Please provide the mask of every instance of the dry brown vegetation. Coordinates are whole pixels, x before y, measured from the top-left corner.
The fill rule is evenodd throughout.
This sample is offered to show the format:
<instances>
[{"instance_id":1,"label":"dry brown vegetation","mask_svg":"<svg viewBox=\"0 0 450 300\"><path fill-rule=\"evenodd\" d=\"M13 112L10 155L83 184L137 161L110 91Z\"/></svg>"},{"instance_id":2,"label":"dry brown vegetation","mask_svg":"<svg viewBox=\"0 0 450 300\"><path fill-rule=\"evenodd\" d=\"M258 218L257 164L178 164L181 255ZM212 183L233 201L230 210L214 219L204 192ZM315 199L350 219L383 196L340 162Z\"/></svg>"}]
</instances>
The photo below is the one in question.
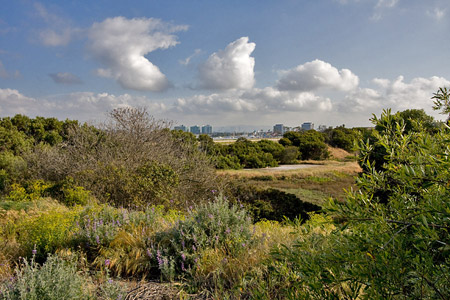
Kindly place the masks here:
<instances>
[{"instance_id":1,"label":"dry brown vegetation","mask_svg":"<svg viewBox=\"0 0 450 300\"><path fill-rule=\"evenodd\" d=\"M345 190L356 189L355 181L355 177L361 170L357 162L353 161L348 162L336 161L325 161L319 162L309 161L305 168L284 170L276 168L272 168L245 170L230 170L218 171L218 174L233 181L243 181L250 185L256 186L260 188L273 188L296 195L301 200L320 205L330 197L340 200L345 199Z\"/></svg>"}]
</instances>

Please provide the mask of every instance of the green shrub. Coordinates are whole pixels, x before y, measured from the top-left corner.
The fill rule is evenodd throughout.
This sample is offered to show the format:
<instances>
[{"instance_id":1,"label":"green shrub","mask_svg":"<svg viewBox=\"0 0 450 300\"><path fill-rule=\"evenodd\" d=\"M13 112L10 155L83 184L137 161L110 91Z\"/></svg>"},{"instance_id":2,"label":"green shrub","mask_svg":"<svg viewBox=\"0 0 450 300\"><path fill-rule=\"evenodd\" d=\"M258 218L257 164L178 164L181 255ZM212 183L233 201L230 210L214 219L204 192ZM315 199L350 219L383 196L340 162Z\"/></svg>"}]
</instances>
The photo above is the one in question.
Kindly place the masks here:
<instances>
[{"instance_id":1,"label":"green shrub","mask_svg":"<svg viewBox=\"0 0 450 300\"><path fill-rule=\"evenodd\" d=\"M21 184L15 183L11 185L9 194L6 198L6 200L19 202L24 201L35 201L47 195L47 191L51 185L47 183L42 180L36 180L32 181L27 181Z\"/></svg>"},{"instance_id":2,"label":"green shrub","mask_svg":"<svg viewBox=\"0 0 450 300\"><path fill-rule=\"evenodd\" d=\"M65 195L63 203L67 205L86 205L88 202L90 198L90 191L86 191L83 187L79 186L72 188L68 188L62 191Z\"/></svg>"},{"instance_id":3,"label":"green shrub","mask_svg":"<svg viewBox=\"0 0 450 300\"><path fill-rule=\"evenodd\" d=\"M285 148L281 155L280 162L280 163L285 164L289 164L297 162L297 161L301 156L301 152L300 152L298 147L292 146L285 146Z\"/></svg>"},{"instance_id":4,"label":"green shrub","mask_svg":"<svg viewBox=\"0 0 450 300\"><path fill-rule=\"evenodd\" d=\"M164 215L164 206L149 206L143 211L134 211L123 208L119 209L106 205L101 206L87 206L79 213L75 220L75 233L73 237L73 246L76 247L80 246L86 250L93 249L93 251L97 251L99 247L107 247L116 237L118 231L129 231L138 227L144 228L145 233L150 233L154 231L159 227Z\"/></svg>"},{"instance_id":5,"label":"green shrub","mask_svg":"<svg viewBox=\"0 0 450 300\"><path fill-rule=\"evenodd\" d=\"M36 250L36 260L41 261L46 257L48 253L53 253L58 249L62 248L68 245L74 230L74 222L77 211L73 209L69 211L58 209L45 212L37 216L33 216L26 219L18 226L18 235L17 239L22 246L22 250L25 256L31 256L32 250Z\"/></svg>"},{"instance_id":6,"label":"green shrub","mask_svg":"<svg viewBox=\"0 0 450 300\"><path fill-rule=\"evenodd\" d=\"M90 196L91 192L87 190L83 187L77 185L72 177L67 177L65 179L49 185L46 189L45 193L58 200L62 203L69 206L78 205L86 205L92 197Z\"/></svg>"},{"instance_id":7,"label":"green shrub","mask_svg":"<svg viewBox=\"0 0 450 300\"><path fill-rule=\"evenodd\" d=\"M358 130L354 129L345 128L344 126L340 126L333 129L331 127L325 130L323 133L325 136L325 142L331 146L343 149L347 151L353 151L355 147L355 143L359 136Z\"/></svg>"},{"instance_id":8,"label":"green shrub","mask_svg":"<svg viewBox=\"0 0 450 300\"><path fill-rule=\"evenodd\" d=\"M284 134L282 140L280 140L280 143L286 146L294 146L298 147L302 159L305 160L311 159L316 160L322 160L328 158L329 154L325 142L325 138L321 133L314 130L307 130L309 131L295 132L291 131ZM287 142L288 139L291 142Z\"/></svg>"},{"instance_id":9,"label":"green shrub","mask_svg":"<svg viewBox=\"0 0 450 300\"><path fill-rule=\"evenodd\" d=\"M22 180L25 175L26 167L26 163L22 157L16 156L12 153L8 151L0 152L0 192L7 192L10 185L19 181Z\"/></svg>"},{"instance_id":10,"label":"green shrub","mask_svg":"<svg viewBox=\"0 0 450 300\"><path fill-rule=\"evenodd\" d=\"M246 168L256 168L273 167L278 166L278 161L280 161L283 153L283 147L279 144L268 140L264 140L254 143L245 138L241 137L231 144L215 147L218 149L216 156L213 156L216 163L216 167L222 169L239 169L243 167Z\"/></svg>"},{"instance_id":11,"label":"green shrub","mask_svg":"<svg viewBox=\"0 0 450 300\"><path fill-rule=\"evenodd\" d=\"M238 157L230 155L227 154L226 156L222 155L219 155L214 158L215 164L217 169L234 169L238 170L243 168Z\"/></svg>"},{"instance_id":12,"label":"green shrub","mask_svg":"<svg viewBox=\"0 0 450 300\"><path fill-rule=\"evenodd\" d=\"M94 299L94 298L88 286L92 282L78 273L74 259L70 260L65 260L57 256L50 255L42 266L37 265L33 257L29 263L25 258L15 271L15 278L11 281L0 284L0 299L10 300L29 299L50 300L73 299Z\"/></svg>"},{"instance_id":13,"label":"green shrub","mask_svg":"<svg viewBox=\"0 0 450 300\"><path fill-rule=\"evenodd\" d=\"M160 271L162 276L167 279L172 279L177 275L183 274L187 275L190 272L195 272L195 266L197 261L201 256L202 251L209 249L221 249L227 255L235 257L245 249L252 243L251 223L251 219L244 210L234 205L230 205L220 194L215 200L209 203L201 204L193 208L186 217L186 219L176 222L175 226L166 231L157 233L154 239L149 246L148 254L153 265L157 266Z\"/></svg>"},{"instance_id":14,"label":"green shrub","mask_svg":"<svg viewBox=\"0 0 450 300\"><path fill-rule=\"evenodd\" d=\"M9 193L7 197L7 200L17 202L30 201L31 199L30 195L26 192L26 189L19 184L14 184L11 186L11 190Z\"/></svg>"}]
</instances>

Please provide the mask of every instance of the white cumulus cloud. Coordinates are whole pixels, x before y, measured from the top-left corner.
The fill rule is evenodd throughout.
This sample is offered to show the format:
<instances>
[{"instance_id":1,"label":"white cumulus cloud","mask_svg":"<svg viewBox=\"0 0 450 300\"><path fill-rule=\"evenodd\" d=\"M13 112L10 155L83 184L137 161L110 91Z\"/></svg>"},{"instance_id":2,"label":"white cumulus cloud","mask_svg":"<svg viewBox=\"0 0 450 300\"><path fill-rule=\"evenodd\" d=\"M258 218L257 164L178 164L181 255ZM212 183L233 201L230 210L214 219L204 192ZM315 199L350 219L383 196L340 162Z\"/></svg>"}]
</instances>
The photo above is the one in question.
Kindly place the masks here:
<instances>
[{"instance_id":1,"label":"white cumulus cloud","mask_svg":"<svg viewBox=\"0 0 450 300\"><path fill-rule=\"evenodd\" d=\"M214 93L207 95L197 95L187 98L180 98L175 101L172 110L182 113L193 114L208 114L219 115L225 113L242 112L264 114L291 111L303 112L318 111L327 111L331 110L332 106L330 99L321 97L309 92L295 93L292 92L280 91L271 87L267 87L263 89L238 90L221 93Z\"/></svg>"},{"instance_id":2,"label":"white cumulus cloud","mask_svg":"<svg viewBox=\"0 0 450 300\"><path fill-rule=\"evenodd\" d=\"M119 107L145 107L153 114L159 114L166 111L167 107L164 103L151 101L146 96L133 96L128 94L116 95L105 93L79 92L62 95L51 96L39 99L27 97L17 90L11 89L0 89L0 116L13 116L17 114L23 114L32 117L36 116L55 117L62 119L68 118L83 121L103 120L107 112Z\"/></svg>"},{"instance_id":3,"label":"white cumulus cloud","mask_svg":"<svg viewBox=\"0 0 450 300\"><path fill-rule=\"evenodd\" d=\"M69 111L76 112L76 117L83 120L90 119L88 120L95 119L103 115L107 112L119 107L147 107L151 113L159 113L165 110L166 106L162 103L153 102L144 96L134 96L127 94L117 95L106 93L77 92L66 95L54 97L46 99L47 102L51 103L52 108L51 109L54 113L60 115L65 111Z\"/></svg>"},{"instance_id":4,"label":"white cumulus cloud","mask_svg":"<svg viewBox=\"0 0 450 300\"><path fill-rule=\"evenodd\" d=\"M232 112L252 112L257 110L259 108L254 104L247 100L240 98L238 94L232 93L228 94L224 94L212 93L214 94L204 95L200 94L187 98L178 98L173 105L173 110L180 113L207 114L220 114Z\"/></svg>"},{"instance_id":5,"label":"white cumulus cloud","mask_svg":"<svg viewBox=\"0 0 450 300\"><path fill-rule=\"evenodd\" d=\"M254 58L250 56L255 48L255 43L250 43L248 37L242 37L228 45L224 50L221 50L210 55L206 62L199 67L199 79L200 81L199 88L223 90L236 89L249 89L253 87L255 81L254 76L254 68L255 62Z\"/></svg>"},{"instance_id":6,"label":"white cumulus cloud","mask_svg":"<svg viewBox=\"0 0 450 300\"><path fill-rule=\"evenodd\" d=\"M163 91L169 87L169 82L160 69L147 59L145 55L158 49L166 49L177 44L177 38L172 33L182 30L186 30L187 26L175 26L162 22L161 20L144 18L127 19L123 17L116 17L114 18L109 18L100 23L94 23L89 30L88 35L90 43L89 49L95 58L96 58L107 68L97 70L98 75L115 78L123 88L130 89L148 91Z\"/></svg>"},{"instance_id":7,"label":"white cumulus cloud","mask_svg":"<svg viewBox=\"0 0 450 300\"><path fill-rule=\"evenodd\" d=\"M6 88L7 89L0 89L0 115L5 116L9 116L17 114L28 114L29 111L35 112L38 107L37 102L35 99L27 97L20 93L18 90Z\"/></svg>"},{"instance_id":8,"label":"white cumulus cloud","mask_svg":"<svg viewBox=\"0 0 450 300\"><path fill-rule=\"evenodd\" d=\"M442 77L435 76L428 78L418 77L412 79L409 83L404 81L404 76L399 76L394 80L375 78L373 81L377 87L375 89L361 88L349 93L345 98L338 106L339 110L343 112L362 112L375 113L385 108L391 108L394 112L409 109L423 109L432 114L437 115L431 111L432 102L430 98L437 91L439 87L450 86L450 81Z\"/></svg>"},{"instance_id":9,"label":"white cumulus cloud","mask_svg":"<svg viewBox=\"0 0 450 300\"><path fill-rule=\"evenodd\" d=\"M330 89L342 91L350 91L356 88L359 83L359 78L348 69L343 69L339 70L326 62L316 59L316 60L300 65L295 68L281 72L281 76L276 85L279 90L292 91L313 91L321 89Z\"/></svg>"}]
</instances>

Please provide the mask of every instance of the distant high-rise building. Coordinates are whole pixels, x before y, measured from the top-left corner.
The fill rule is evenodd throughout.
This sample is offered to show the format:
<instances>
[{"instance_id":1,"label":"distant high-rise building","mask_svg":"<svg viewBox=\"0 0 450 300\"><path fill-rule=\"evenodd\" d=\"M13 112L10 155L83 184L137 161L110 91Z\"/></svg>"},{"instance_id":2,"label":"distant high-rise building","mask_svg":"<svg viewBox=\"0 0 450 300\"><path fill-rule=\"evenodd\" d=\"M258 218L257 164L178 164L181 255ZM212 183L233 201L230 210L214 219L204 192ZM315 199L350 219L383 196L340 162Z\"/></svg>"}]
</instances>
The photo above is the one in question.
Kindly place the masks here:
<instances>
[{"instance_id":1,"label":"distant high-rise building","mask_svg":"<svg viewBox=\"0 0 450 300\"><path fill-rule=\"evenodd\" d=\"M178 126L176 126L175 125L174 130L180 130L184 132L187 132L188 130L188 128L186 126L182 125Z\"/></svg>"},{"instance_id":2,"label":"distant high-rise building","mask_svg":"<svg viewBox=\"0 0 450 300\"><path fill-rule=\"evenodd\" d=\"M284 128L283 124L276 124L273 128L273 132L278 134L282 134L280 135L284 134Z\"/></svg>"},{"instance_id":3,"label":"distant high-rise building","mask_svg":"<svg viewBox=\"0 0 450 300\"><path fill-rule=\"evenodd\" d=\"M203 127L202 125L201 132L203 134L208 134L208 135L212 134L212 126L210 125L204 125Z\"/></svg>"},{"instance_id":4,"label":"distant high-rise building","mask_svg":"<svg viewBox=\"0 0 450 300\"><path fill-rule=\"evenodd\" d=\"M201 130L200 126L196 125L190 127L190 132L193 134L198 134L196 135L200 134L201 131L199 130Z\"/></svg>"},{"instance_id":5,"label":"distant high-rise building","mask_svg":"<svg viewBox=\"0 0 450 300\"><path fill-rule=\"evenodd\" d=\"M314 129L314 124L311 122L304 122L301 126L302 130L310 130Z\"/></svg>"}]
</instances>

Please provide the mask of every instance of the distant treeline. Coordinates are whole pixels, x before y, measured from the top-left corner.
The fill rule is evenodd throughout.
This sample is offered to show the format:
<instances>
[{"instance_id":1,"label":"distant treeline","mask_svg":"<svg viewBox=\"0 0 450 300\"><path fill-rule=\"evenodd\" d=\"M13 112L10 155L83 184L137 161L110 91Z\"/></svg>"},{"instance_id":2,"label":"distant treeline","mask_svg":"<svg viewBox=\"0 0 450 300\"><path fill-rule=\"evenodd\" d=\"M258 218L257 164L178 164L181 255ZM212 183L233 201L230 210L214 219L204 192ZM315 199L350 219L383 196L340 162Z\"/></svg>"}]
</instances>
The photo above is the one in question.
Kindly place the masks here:
<instances>
[{"instance_id":1,"label":"distant treeline","mask_svg":"<svg viewBox=\"0 0 450 300\"><path fill-rule=\"evenodd\" d=\"M353 128L351 129L341 126L334 128L330 128L322 132L313 130L294 132L295 131L286 132L281 139L277 142L265 139L255 142L242 137L237 139L235 142L228 144L215 143L210 136L202 134L196 139L193 134L179 131L173 133L178 136L184 136L184 139L198 142L200 150L210 156L217 169L231 169L254 168L276 167L280 164L293 164L298 163L303 160L323 160L329 158L328 145L334 147L341 148L349 152L353 151L355 141L362 137L368 137L370 134L370 129L364 128Z\"/></svg>"},{"instance_id":2,"label":"distant treeline","mask_svg":"<svg viewBox=\"0 0 450 300\"><path fill-rule=\"evenodd\" d=\"M338 127L319 132L314 130L285 133L279 141L261 140L254 143L242 137L228 145L216 143L208 135L201 135L197 138L193 134L169 129L166 123L153 119L146 111L137 109L120 109L112 111L110 123L99 126L83 124L75 120L61 121L55 118L29 117L22 115L0 118L0 194L7 195L32 194L37 191L68 203L83 203L89 194L104 202L109 202L118 205L141 204L151 197L156 205L175 201L184 205L193 199L200 201L209 197L208 192L217 185L214 169L232 169L273 167L283 164L297 163L303 160L321 160L329 158L328 145L352 152L356 140L367 141L376 146L369 159L380 168L387 153L381 145L376 144L377 136L372 133L383 129L352 128ZM403 120L406 132L425 129L429 133L437 132L440 125L422 110L407 110L393 115L396 120Z\"/></svg>"}]
</instances>

